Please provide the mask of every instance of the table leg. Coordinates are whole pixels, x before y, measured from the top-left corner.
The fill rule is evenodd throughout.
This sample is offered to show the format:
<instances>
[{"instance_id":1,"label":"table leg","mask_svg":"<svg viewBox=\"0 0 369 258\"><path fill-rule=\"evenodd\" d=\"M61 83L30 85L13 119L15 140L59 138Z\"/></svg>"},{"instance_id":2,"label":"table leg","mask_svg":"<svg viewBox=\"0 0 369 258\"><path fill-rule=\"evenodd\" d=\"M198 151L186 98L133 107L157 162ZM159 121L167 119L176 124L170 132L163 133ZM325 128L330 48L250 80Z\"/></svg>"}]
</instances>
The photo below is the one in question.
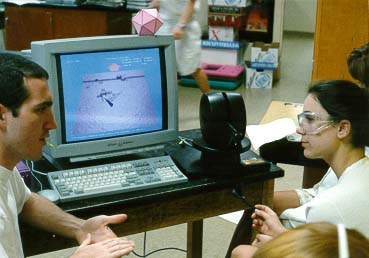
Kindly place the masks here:
<instances>
[{"instance_id":1,"label":"table leg","mask_svg":"<svg viewBox=\"0 0 369 258\"><path fill-rule=\"evenodd\" d=\"M187 225L187 258L202 258L202 253L203 233L203 220L197 220L199 221L188 222Z\"/></svg>"},{"instance_id":2,"label":"table leg","mask_svg":"<svg viewBox=\"0 0 369 258\"><path fill-rule=\"evenodd\" d=\"M244 210L243 214L240 220L237 225L230 243L226 254L225 258L230 258L232 251L236 246L244 244L251 244L256 232L252 228L252 222L251 215L254 211L254 207L248 207L250 209ZM264 181L263 186L263 192L260 201L254 204L260 203L272 207L273 203L274 185L274 179Z\"/></svg>"},{"instance_id":3,"label":"table leg","mask_svg":"<svg viewBox=\"0 0 369 258\"><path fill-rule=\"evenodd\" d=\"M231 253L236 246L241 245L250 244L252 240L252 230L251 226L252 222L251 215L254 210L253 209L249 209L244 211L242 216L238 224L237 225L230 243L225 258L230 258L231 257Z\"/></svg>"}]
</instances>

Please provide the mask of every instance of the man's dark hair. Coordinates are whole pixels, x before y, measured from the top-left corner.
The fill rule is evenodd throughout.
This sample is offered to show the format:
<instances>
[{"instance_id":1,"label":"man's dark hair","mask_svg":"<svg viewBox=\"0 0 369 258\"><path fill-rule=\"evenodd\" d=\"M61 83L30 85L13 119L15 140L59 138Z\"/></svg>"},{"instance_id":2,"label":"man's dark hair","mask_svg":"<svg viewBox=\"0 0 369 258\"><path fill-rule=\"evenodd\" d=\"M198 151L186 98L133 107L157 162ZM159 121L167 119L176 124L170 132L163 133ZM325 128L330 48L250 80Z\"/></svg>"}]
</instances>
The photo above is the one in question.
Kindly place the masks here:
<instances>
[{"instance_id":1,"label":"man's dark hair","mask_svg":"<svg viewBox=\"0 0 369 258\"><path fill-rule=\"evenodd\" d=\"M29 78L45 79L46 81L48 78L48 74L42 67L28 59L27 59L20 55L16 54L3 52L4 53L0 53L0 103L12 111L13 116L17 116L20 107L25 100L29 97L29 93L24 83L24 79Z\"/></svg>"}]
</instances>

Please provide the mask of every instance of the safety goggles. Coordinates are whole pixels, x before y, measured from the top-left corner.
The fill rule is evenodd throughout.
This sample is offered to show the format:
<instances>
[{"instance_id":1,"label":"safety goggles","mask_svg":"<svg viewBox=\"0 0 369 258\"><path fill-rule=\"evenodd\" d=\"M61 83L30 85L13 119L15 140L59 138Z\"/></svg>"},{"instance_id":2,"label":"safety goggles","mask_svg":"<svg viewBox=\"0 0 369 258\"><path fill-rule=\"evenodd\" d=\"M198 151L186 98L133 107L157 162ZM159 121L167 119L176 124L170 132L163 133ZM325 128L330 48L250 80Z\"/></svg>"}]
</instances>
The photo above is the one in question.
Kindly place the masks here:
<instances>
[{"instance_id":1,"label":"safety goggles","mask_svg":"<svg viewBox=\"0 0 369 258\"><path fill-rule=\"evenodd\" d=\"M322 131L326 129L336 122L333 121L333 120L328 117L325 117L310 111L305 111L298 115L298 122L299 126L303 133L303 134L312 135L318 134Z\"/></svg>"}]
</instances>

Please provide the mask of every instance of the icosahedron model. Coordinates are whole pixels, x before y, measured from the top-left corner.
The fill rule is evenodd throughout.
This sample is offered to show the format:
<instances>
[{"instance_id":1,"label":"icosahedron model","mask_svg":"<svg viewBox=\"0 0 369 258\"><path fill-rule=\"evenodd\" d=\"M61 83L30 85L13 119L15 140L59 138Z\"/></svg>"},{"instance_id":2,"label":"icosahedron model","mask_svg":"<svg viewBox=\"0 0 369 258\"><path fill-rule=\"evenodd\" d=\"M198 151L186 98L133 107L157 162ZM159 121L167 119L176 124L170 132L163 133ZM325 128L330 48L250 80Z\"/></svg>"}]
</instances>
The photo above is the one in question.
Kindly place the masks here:
<instances>
[{"instance_id":1,"label":"icosahedron model","mask_svg":"<svg viewBox=\"0 0 369 258\"><path fill-rule=\"evenodd\" d=\"M142 9L132 18L132 22L137 32L140 36L150 35L154 35L158 30L161 26L163 22L157 10L158 9L152 8L154 9Z\"/></svg>"}]
</instances>

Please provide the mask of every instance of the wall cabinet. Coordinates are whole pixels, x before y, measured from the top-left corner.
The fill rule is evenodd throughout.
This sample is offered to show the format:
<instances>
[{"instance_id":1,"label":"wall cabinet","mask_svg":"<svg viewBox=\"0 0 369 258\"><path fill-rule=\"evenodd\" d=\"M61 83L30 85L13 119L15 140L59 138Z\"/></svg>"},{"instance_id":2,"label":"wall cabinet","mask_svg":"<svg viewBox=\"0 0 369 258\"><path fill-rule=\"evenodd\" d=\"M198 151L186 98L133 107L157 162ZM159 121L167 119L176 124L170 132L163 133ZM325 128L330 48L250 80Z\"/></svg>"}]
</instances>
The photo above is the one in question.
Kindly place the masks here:
<instances>
[{"instance_id":1,"label":"wall cabinet","mask_svg":"<svg viewBox=\"0 0 369 258\"><path fill-rule=\"evenodd\" d=\"M131 34L132 30L131 20L132 15L120 9L116 10L112 9L90 9L75 7L57 7L38 5L26 5L20 6L5 4L5 46L7 50L20 50L30 48L31 41L75 37L108 35L127 34Z\"/></svg>"}]
</instances>

